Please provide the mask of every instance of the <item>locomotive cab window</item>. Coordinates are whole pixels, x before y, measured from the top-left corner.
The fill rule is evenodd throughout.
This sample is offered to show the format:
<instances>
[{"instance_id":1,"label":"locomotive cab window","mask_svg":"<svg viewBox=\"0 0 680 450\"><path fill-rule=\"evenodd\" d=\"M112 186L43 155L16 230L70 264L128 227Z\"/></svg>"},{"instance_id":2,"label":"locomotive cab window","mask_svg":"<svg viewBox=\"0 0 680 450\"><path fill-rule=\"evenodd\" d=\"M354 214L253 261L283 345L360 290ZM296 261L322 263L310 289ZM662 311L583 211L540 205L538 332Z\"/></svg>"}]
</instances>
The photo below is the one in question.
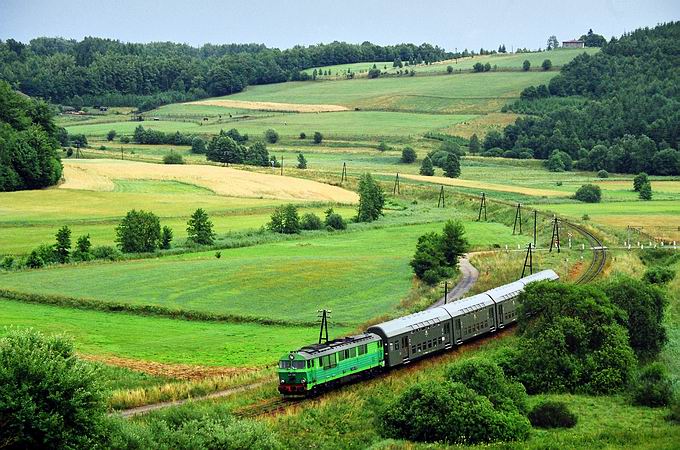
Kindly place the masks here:
<instances>
[{"instance_id":1,"label":"locomotive cab window","mask_svg":"<svg viewBox=\"0 0 680 450\"><path fill-rule=\"evenodd\" d=\"M295 369L304 369L306 364L305 361L304 361L294 360L296 361L292 361L292 368Z\"/></svg>"},{"instance_id":2,"label":"locomotive cab window","mask_svg":"<svg viewBox=\"0 0 680 450\"><path fill-rule=\"evenodd\" d=\"M291 366L291 362L288 360L283 360L279 361L279 368L284 369L289 369Z\"/></svg>"}]
</instances>

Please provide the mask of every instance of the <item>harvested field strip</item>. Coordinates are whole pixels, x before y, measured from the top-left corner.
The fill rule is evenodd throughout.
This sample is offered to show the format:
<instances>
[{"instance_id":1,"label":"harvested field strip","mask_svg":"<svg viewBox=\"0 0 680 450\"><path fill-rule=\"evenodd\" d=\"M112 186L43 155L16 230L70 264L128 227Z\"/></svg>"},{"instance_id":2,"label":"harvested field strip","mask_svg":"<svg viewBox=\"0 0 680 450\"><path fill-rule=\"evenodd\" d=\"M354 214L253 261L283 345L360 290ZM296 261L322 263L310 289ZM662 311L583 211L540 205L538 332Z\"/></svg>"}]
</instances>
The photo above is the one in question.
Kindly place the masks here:
<instances>
[{"instance_id":1,"label":"harvested field strip","mask_svg":"<svg viewBox=\"0 0 680 450\"><path fill-rule=\"evenodd\" d=\"M403 174L402 176L409 179L436 184L441 184L445 185L494 191L518 193L533 196L560 197L566 197L567 193L560 191L549 189L539 189L512 185L508 185L469 180L464 179L433 176L425 176L409 174ZM393 176L393 174L388 174L384 173L380 175Z\"/></svg>"},{"instance_id":2,"label":"harvested field strip","mask_svg":"<svg viewBox=\"0 0 680 450\"><path fill-rule=\"evenodd\" d=\"M60 189L68 189L102 191L111 191L115 189L114 180L165 180L176 181L203 187L223 196L237 197L264 198L309 201L328 201L344 203L354 203L359 199L356 194L341 188L303 179L244 171L227 167L188 165L164 165L116 160L69 160L64 162L64 177L66 181L60 185Z\"/></svg>"},{"instance_id":3,"label":"harvested field strip","mask_svg":"<svg viewBox=\"0 0 680 450\"><path fill-rule=\"evenodd\" d=\"M187 103L186 105L199 105L218 106L228 108L235 108L268 111L291 112L309 113L324 112L329 112L348 111L347 107L338 105L314 104L281 103L277 102L250 101L246 101L223 99L212 99Z\"/></svg>"}]
</instances>

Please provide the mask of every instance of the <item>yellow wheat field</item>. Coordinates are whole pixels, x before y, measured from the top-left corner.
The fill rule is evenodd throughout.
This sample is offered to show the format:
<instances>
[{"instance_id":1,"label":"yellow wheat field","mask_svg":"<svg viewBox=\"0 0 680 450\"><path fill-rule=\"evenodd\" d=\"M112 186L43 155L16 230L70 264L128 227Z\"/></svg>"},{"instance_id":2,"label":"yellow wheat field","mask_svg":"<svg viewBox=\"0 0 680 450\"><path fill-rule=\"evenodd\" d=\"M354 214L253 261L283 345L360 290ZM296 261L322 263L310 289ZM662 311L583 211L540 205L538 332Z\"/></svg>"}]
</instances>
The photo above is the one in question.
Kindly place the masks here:
<instances>
[{"instance_id":1,"label":"yellow wheat field","mask_svg":"<svg viewBox=\"0 0 680 450\"><path fill-rule=\"evenodd\" d=\"M175 181L199 186L210 190L219 195L233 197L262 198L301 201L323 201L343 203L355 203L359 200L356 193L337 187L309 180L271 174L256 173L227 167L200 165L166 165L116 160L65 160L64 165L64 182L58 187L65 189L100 191L112 191L115 187L114 180L136 180Z\"/></svg>"},{"instance_id":2,"label":"yellow wheat field","mask_svg":"<svg viewBox=\"0 0 680 450\"><path fill-rule=\"evenodd\" d=\"M210 100L204 100L188 103L190 104L201 105L218 106L232 108L270 111L293 112L309 113L324 112L331 112L346 111L349 109L341 105L318 104L300 104L288 103L268 102L246 101L223 99L212 99Z\"/></svg>"}]
</instances>

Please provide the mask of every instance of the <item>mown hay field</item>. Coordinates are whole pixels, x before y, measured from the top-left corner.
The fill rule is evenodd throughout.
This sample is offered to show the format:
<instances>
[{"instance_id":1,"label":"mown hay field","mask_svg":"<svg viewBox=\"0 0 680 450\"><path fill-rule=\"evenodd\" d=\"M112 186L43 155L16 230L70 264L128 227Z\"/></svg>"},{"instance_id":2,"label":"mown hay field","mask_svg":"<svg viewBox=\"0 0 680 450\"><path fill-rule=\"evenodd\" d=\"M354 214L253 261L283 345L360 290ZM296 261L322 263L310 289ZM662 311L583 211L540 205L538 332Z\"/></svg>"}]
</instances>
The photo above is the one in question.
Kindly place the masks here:
<instances>
[{"instance_id":1,"label":"mown hay field","mask_svg":"<svg viewBox=\"0 0 680 450\"><path fill-rule=\"evenodd\" d=\"M148 163L119 160L67 160L64 165L64 182L58 187L65 189L100 191L113 191L115 186L114 180L148 180L180 182L202 187L222 196L246 198L262 198L297 201L316 201L346 203L354 203L359 200L356 193L334 186L327 185L310 180L240 170L228 167L197 165L157 165Z\"/></svg>"},{"instance_id":2,"label":"mown hay field","mask_svg":"<svg viewBox=\"0 0 680 450\"><path fill-rule=\"evenodd\" d=\"M156 305L174 309L241 316L252 320L271 319L293 323L308 323L316 320L316 311L321 308L334 309L334 319L340 323L357 324L392 311L410 291L413 275L409 263L419 236L426 232L441 230L442 222L419 225L398 226L347 233L337 233L223 251L220 259L216 259L213 252L203 252L153 259L71 266L56 266L45 269L0 274L0 287L19 292L45 294L59 293L64 296L135 305ZM515 245L526 242L526 237L512 236L511 230L501 224L468 222L466 226L467 236L474 247L488 248L491 243Z\"/></svg>"}]
</instances>

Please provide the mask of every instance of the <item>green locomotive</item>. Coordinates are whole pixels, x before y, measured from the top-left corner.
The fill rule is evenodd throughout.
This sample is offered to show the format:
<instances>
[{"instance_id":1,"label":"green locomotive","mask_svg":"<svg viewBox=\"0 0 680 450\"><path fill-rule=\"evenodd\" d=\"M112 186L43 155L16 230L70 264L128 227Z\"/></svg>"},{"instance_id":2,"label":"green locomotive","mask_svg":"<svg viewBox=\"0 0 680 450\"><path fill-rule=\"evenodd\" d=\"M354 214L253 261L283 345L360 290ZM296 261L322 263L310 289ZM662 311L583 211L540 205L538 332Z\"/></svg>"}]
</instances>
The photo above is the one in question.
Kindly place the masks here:
<instances>
[{"instance_id":1,"label":"green locomotive","mask_svg":"<svg viewBox=\"0 0 680 450\"><path fill-rule=\"evenodd\" d=\"M553 270L544 270L513 282L455 302L432 308L372 326L363 334L337 339L326 343L307 346L287 354L279 361L279 392L285 396L307 396L359 377L366 376L383 369L393 369L431 355L457 347L480 336L497 331L517 321L518 297L528 284L539 281L555 281L560 278Z\"/></svg>"},{"instance_id":2,"label":"green locomotive","mask_svg":"<svg viewBox=\"0 0 680 450\"><path fill-rule=\"evenodd\" d=\"M339 383L370 374L384 366L384 357L382 341L379 337L373 334L362 334L334 340L321 344L310 345L285 355L279 362L279 392L284 395L289 396L314 394L321 390L329 388Z\"/></svg>"}]
</instances>

